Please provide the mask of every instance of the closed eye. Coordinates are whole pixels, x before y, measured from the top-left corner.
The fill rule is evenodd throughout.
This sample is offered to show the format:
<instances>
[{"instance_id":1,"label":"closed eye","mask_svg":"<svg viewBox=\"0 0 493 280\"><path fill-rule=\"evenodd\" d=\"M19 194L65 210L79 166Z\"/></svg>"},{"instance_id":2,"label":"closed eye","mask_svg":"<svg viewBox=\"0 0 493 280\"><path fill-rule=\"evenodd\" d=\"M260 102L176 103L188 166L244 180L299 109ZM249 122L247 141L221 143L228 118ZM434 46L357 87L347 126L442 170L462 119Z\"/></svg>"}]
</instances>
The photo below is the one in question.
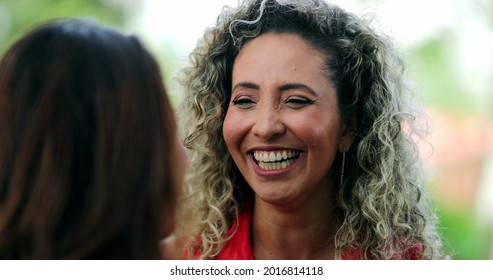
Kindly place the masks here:
<instances>
[{"instance_id":1,"label":"closed eye","mask_svg":"<svg viewBox=\"0 0 493 280\"><path fill-rule=\"evenodd\" d=\"M240 97L238 98L233 100L232 102L233 106L244 109L246 109L250 108L256 104L256 101L253 99L249 97Z\"/></svg>"},{"instance_id":2,"label":"closed eye","mask_svg":"<svg viewBox=\"0 0 493 280\"><path fill-rule=\"evenodd\" d=\"M292 97L285 100L284 105L289 107L296 108L302 107L304 106L313 104L315 101L310 99L297 97Z\"/></svg>"}]
</instances>

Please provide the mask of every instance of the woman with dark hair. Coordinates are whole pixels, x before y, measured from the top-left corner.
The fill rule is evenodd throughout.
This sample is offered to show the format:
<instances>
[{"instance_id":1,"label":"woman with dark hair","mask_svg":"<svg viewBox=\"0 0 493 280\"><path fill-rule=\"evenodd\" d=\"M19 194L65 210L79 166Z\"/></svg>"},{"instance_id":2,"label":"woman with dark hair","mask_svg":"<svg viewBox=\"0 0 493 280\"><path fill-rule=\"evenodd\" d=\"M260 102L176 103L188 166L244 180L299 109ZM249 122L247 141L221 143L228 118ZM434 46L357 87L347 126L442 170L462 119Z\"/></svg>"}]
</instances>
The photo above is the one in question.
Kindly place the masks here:
<instances>
[{"instance_id":1,"label":"woman with dark hair","mask_svg":"<svg viewBox=\"0 0 493 280\"><path fill-rule=\"evenodd\" d=\"M416 141L420 136L420 111L414 109L403 73L403 61L387 38L371 28L368 22L336 6L320 0L244 0L235 8L225 7L215 25L209 28L191 55L191 64L185 71L185 97L182 108L187 147L191 150L190 176L186 183L192 217L196 220L187 228L189 244L186 255L190 258L205 259L433 259L442 257L441 243L419 159Z\"/></svg>"},{"instance_id":2,"label":"woman with dark hair","mask_svg":"<svg viewBox=\"0 0 493 280\"><path fill-rule=\"evenodd\" d=\"M123 35L119 32L80 20L60 20L46 23L22 37L7 50L0 65L0 259L160 259L159 242L173 230L176 199L179 192L186 163L184 151L178 139L173 109L168 99L157 63L136 37Z\"/></svg>"}]
</instances>

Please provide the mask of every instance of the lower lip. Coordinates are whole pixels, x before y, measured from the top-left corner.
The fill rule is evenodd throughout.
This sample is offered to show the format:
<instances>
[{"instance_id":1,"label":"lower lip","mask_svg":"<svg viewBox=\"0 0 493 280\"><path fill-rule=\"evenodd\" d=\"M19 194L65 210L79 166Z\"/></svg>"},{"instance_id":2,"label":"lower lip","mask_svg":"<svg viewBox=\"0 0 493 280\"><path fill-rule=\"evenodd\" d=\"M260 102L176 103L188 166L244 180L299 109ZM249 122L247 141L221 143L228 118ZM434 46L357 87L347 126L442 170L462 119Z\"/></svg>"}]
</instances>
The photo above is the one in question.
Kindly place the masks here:
<instances>
[{"instance_id":1,"label":"lower lip","mask_svg":"<svg viewBox=\"0 0 493 280\"><path fill-rule=\"evenodd\" d=\"M285 176L289 173L293 171L299 164L301 160L305 157L305 153L301 153L294 163L287 167L282 169L274 170L267 170L263 169L257 164L252 155L249 156L251 162L254 170L257 175L264 177L280 177Z\"/></svg>"}]
</instances>

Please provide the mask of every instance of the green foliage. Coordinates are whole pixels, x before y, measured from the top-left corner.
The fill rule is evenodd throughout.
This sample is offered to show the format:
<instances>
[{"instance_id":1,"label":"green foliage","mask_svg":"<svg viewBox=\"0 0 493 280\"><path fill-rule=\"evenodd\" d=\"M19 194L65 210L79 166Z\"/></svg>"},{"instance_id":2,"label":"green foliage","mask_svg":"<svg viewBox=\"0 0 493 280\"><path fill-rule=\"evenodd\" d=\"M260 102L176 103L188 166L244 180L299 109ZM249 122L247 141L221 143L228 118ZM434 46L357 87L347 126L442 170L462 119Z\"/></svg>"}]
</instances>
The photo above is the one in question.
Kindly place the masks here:
<instances>
[{"instance_id":1,"label":"green foliage","mask_svg":"<svg viewBox=\"0 0 493 280\"><path fill-rule=\"evenodd\" d=\"M87 0L83 1L65 0L0 0L0 15L4 18L0 20L1 24L0 29L0 53L1 55L12 42L34 26L49 19L73 17L80 18L91 18L99 22L111 25L120 25L123 23L124 15L123 7L109 4L109 1L101 0Z\"/></svg>"},{"instance_id":2,"label":"green foliage","mask_svg":"<svg viewBox=\"0 0 493 280\"><path fill-rule=\"evenodd\" d=\"M86 0L82 1L76 0L0 0L0 59L8 47L16 40L35 26L40 24L50 19L69 18L84 18L93 20L100 24L116 27L123 27L138 9L141 4L132 0ZM168 44L151 49L160 63L168 92L174 104L178 103L180 98L176 91L176 82L172 80L173 74L178 70L176 46Z\"/></svg>"},{"instance_id":3,"label":"green foliage","mask_svg":"<svg viewBox=\"0 0 493 280\"><path fill-rule=\"evenodd\" d=\"M411 76L412 80L417 82L424 92L425 102L430 105L451 111L466 113L478 110L476 102L471 96L467 94L467 90L458 77L458 74L454 72L454 62L451 58L450 52L452 52L452 38L449 33L445 32L440 36L428 41L415 49L415 58Z\"/></svg>"},{"instance_id":4,"label":"green foliage","mask_svg":"<svg viewBox=\"0 0 493 280\"><path fill-rule=\"evenodd\" d=\"M451 256L452 259L465 260L479 260L488 259L488 234L487 230L480 227L474 218L474 214L469 211L457 208L450 205L442 204L437 212L440 220L441 233L447 253Z\"/></svg>"}]
</instances>

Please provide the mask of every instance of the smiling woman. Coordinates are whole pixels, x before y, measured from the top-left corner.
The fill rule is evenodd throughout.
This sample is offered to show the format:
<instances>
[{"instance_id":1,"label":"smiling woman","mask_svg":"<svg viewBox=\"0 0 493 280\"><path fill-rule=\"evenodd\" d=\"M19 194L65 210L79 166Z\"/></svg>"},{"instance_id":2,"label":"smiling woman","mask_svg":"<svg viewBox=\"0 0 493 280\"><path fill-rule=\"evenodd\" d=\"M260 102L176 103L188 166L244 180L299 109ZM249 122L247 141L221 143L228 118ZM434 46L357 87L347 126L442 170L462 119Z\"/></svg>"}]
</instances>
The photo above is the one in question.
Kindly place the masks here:
<instances>
[{"instance_id":1,"label":"smiling woman","mask_svg":"<svg viewBox=\"0 0 493 280\"><path fill-rule=\"evenodd\" d=\"M338 145L340 150L350 147L355 135L342 129L349 129L352 125L342 125L338 108L336 93L331 81L324 74L324 57L297 35L286 33L277 34L269 32L258 37L245 45L239 53L233 66L232 77L233 90L231 94L231 101L224 120L223 135L230 154L245 179L256 195L256 205L266 202L285 208L298 207L302 205L314 205L315 201L323 205L335 197L330 191L334 189L335 175L330 168L334 161ZM318 125L307 125L311 123Z\"/></svg>"},{"instance_id":2,"label":"smiling woman","mask_svg":"<svg viewBox=\"0 0 493 280\"><path fill-rule=\"evenodd\" d=\"M419 130L415 122L419 116L412 108L405 84L401 59L386 38L374 31L361 19L325 1L295 1L254 0L242 2L237 9L224 9L215 26L207 30L202 40L191 54L191 65L185 72L186 95L182 107L182 118L186 135L185 143L192 153L190 172L187 182L190 202L188 211L195 219L194 223L185 225L191 235L183 237L190 241L186 254L189 258L206 259L433 259L442 257L440 240L436 232L436 221L423 180L415 141Z\"/></svg>"}]
</instances>

